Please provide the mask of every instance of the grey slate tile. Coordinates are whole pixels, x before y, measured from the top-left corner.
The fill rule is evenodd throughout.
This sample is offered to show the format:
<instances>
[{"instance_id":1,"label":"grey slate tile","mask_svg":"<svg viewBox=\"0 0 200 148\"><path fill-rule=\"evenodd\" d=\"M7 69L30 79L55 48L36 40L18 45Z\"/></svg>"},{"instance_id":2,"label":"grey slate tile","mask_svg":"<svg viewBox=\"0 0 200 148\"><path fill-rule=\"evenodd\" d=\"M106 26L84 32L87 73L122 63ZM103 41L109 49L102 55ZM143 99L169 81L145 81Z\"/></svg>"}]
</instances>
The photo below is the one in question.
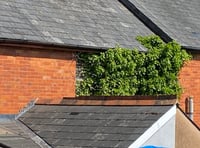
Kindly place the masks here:
<instances>
[{"instance_id":1,"label":"grey slate tile","mask_svg":"<svg viewBox=\"0 0 200 148\"><path fill-rule=\"evenodd\" d=\"M131 2L141 11L149 18L159 27L165 32L172 38L177 41L182 45L185 46L200 47L200 36L196 36L192 33L200 34L200 1L198 0L193 0L189 1L185 0L175 0L177 1L171 0L128 0Z\"/></svg>"},{"instance_id":2,"label":"grey slate tile","mask_svg":"<svg viewBox=\"0 0 200 148\"><path fill-rule=\"evenodd\" d=\"M16 39L40 42L45 43L52 43L79 46L93 46L97 48L99 47L112 48L119 44L129 48L138 47L142 50L145 50L139 46L141 45L134 39L138 35L148 35L153 33L145 26L126 9L121 3L116 0L107 1L101 0L90 0L82 1L78 0L58 1L54 0L48 1L43 0L37 1L22 1L10 0L8 1L0 1L0 6L0 25L8 30L11 30L10 34L17 34L12 38L11 38L9 34L1 34L0 38L4 38ZM46 37L46 35L42 32L48 32L50 37ZM120 35L120 38L115 37ZM58 33L62 31L62 34ZM21 29L20 31L17 29Z\"/></svg>"},{"instance_id":3,"label":"grey slate tile","mask_svg":"<svg viewBox=\"0 0 200 148\"><path fill-rule=\"evenodd\" d=\"M45 105L36 105L30 110L19 118L24 123L36 133L54 147L74 147L106 148L110 147L123 148L127 147L133 142L168 110L172 106L120 106L122 107L116 106L63 106L55 105L51 106Z\"/></svg>"},{"instance_id":4,"label":"grey slate tile","mask_svg":"<svg viewBox=\"0 0 200 148\"><path fill-rule=\"evenodd\" d=\"M29 134L25 132L25 131L21 126L20 128L19 123L14 120L9 120L7 121L0 121L0 143L1 143L7 146L14 148L40 148L40 146L33 141L29 135Z\"/></svg>"}]
</instances>

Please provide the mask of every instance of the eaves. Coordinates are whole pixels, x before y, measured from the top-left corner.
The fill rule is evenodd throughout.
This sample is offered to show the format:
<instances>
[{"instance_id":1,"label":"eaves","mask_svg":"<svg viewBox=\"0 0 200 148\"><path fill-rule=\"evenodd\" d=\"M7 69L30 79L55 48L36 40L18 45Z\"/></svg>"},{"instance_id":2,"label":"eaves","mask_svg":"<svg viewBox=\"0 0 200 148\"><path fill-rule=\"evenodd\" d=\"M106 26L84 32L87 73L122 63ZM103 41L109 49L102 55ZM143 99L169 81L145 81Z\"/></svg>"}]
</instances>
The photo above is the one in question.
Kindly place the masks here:
<instances>
[{"instance_id":1,"label":"eaves","mask_svg":"<svg viewBox=\"0 0 200 148\"><path fill-rule=\"evenodd\" d=\"M18 47L22 47L40 49L63 51L78 52L89 52L93 53L97 52L101 52L105 51L111 47L100 47L88 46L84 46L69 44L50 43L47 43L36 41L22 40L16 39L0 38L0 44L1 46Z\"/></svg>"}]
</instances>

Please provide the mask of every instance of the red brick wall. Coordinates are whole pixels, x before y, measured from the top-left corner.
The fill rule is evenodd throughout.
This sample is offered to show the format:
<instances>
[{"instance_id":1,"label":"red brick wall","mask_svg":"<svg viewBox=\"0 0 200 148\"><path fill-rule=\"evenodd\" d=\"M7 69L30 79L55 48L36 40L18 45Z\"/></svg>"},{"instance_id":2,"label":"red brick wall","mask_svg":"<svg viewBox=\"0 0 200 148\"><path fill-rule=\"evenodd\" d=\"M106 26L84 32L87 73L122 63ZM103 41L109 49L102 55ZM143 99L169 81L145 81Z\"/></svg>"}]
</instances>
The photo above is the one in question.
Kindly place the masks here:
<instances>
[{"instance_id":1,"label":"red brick wall","mask_svg":"<svg viewBox=\"0 0 200 148\"><path fill-rule=\"evenodd\" d=\"M64 96L75 97L75 76L76 62L72 52L66 52L41 49L22 48L8 47L0 47L0 114L16 114L21 109L31 100L35 98L44 99L53 99L50 103L55 103L60 101Z\"/></svg>"},{"instance_id":2,"label":"red brick wall","mask_svg":"<svg viewBox=\"0 0 200 148\"><path fill-rule=\"evenodd\" d=\"M179 78L181 84L183 88L183 93L181 96L180 101L181 107L184 111L185 109L185 99L190 96L193 96L194 100L194 120L198 125L200 128L200 54L193 54L193 60L185 64L185 65L182 69L180 73Z\"/></svg>"}]
</instances>

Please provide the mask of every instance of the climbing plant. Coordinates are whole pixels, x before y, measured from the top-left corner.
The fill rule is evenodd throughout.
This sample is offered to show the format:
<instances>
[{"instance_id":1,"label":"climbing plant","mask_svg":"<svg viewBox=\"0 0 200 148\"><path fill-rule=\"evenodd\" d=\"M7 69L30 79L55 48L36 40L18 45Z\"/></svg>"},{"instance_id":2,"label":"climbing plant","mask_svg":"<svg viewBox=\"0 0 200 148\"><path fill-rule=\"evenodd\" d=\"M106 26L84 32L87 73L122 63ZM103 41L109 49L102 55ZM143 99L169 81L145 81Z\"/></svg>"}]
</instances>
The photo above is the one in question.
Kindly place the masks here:
<instances>
[{"instance_id":1,"label":"climbing plant","mask_svg":"<svg viewBox=\"0 0 200 148\"><path fill-rule=\"evenodd\" d=\"M141 95L151 95L168 94L179 95L181 92L181 88L178 82L178 73L185 62L192 58L185 50L181 49L180 45L174 41L168 43L164 43L158 36L152 35L146 37L138 36L137 39L144 47L149 50L146 52L140 52L136 49L127 49L119 47L119 46L113 49L110 49L105 52L98 53L94 54L82 53L78 56L79 63L82 63L82 67L81 78L77 83L77 87L76 92L78 96L99 95L106 95L104 96L112 95L116 96Z\"/></svg>"}]
</instances>

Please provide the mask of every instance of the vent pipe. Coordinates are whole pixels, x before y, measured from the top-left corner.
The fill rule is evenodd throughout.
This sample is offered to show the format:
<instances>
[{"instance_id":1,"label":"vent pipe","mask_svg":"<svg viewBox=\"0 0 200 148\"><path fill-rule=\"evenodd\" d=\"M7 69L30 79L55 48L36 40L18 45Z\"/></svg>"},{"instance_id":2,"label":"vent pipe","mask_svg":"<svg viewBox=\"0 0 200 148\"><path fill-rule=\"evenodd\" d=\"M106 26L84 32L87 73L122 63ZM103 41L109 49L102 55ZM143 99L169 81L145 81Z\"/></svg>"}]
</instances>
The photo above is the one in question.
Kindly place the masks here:
<instances>
[{"instance_id":1,"label":"vent pipe","mask_svg":"<svg viewBox=\"0 0 200 148\"><path fill-rule=\"evenodd\" d=\"M188 117L192 120L193 120L194 107L193 106L193 97L191 96L187 98L186 97L185 106L185 110Z\"/></svg>"}]
</instances>

